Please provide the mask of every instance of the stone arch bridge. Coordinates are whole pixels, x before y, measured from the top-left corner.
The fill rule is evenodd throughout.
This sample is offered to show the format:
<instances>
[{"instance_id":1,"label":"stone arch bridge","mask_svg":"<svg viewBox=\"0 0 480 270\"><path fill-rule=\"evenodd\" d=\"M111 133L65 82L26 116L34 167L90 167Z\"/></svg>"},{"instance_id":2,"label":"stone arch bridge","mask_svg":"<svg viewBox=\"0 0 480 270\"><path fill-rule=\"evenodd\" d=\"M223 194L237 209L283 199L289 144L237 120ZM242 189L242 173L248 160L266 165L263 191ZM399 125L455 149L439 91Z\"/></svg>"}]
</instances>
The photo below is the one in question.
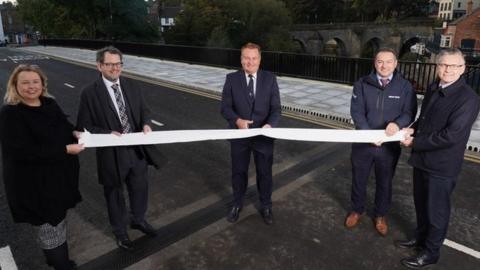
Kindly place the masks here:
<instances>
[{"instance_id":1,"label":"stone arch bridge","mask_svg":"<svg viewBox=\"0 0 480 270\"><path fill-rule=\"evenodd\" d=\"M327 24L305 25L294 25L290 32L294 41L299 43L303 51L306 53L317 55L324 54L349 57L373 57L373 53L380 47L390 47L398 51L400 56L409 51L411 46L420 41L425 41L433 37L434 32L433 21L416 21L418 22L391 23L377 24L371 23L367 24L359 23L343 23Z\"/></svg>"}]
</instances>

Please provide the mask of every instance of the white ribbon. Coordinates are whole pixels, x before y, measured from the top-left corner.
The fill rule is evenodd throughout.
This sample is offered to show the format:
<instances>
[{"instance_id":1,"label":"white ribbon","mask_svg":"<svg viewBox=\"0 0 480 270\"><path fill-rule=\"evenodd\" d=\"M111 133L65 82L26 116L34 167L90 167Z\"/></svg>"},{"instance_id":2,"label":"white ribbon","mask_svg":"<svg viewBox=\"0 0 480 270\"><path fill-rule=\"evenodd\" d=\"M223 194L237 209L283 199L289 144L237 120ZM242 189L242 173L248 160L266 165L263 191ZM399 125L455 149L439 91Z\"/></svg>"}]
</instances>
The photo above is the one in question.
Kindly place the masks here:
<instances>
[{"instance_id":1,"label":"white ribbon","mask_svg":"<svg viewBox=\"0 0 480 270\"><path fill-rule=\"evenodd\" d=\"M80 144L84 144L85 147L96 147L119 146L138 145L161 144L172 143L193 142L211 140L239 139L261 135L278 139L304 141L325 142L364 143L389 142L403 140L405 134L402 130L391 136L386 136L385 130L345 130L323 129L280 128L258 128L256 129L226 129L192 130L157 131L146 133L141 132L124 134L120 136L109 134L92 134L87 131L83 132L79 141Z\"/></svg>"}]
</instances>

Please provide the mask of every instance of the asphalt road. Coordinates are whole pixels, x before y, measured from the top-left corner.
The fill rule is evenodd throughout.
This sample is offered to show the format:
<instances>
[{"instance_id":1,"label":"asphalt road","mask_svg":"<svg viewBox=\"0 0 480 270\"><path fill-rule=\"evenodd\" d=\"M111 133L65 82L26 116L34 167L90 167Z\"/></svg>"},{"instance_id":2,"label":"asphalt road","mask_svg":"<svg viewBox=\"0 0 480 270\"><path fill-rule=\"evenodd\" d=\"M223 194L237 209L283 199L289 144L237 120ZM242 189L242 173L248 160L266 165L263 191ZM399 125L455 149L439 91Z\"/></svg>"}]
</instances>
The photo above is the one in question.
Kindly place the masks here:
<instances>
[{"instance_id":1,"label":"asphalt road","mask_svg":"<svg viewBox=\"0 0 480 270\"><path fill-rule=\"evenodd\" d=\"M251 185L247 196L250 203L242 213L240 221L232 225L225 222L224 217L231 199L229 146L227 141L210 141L206 142L158 145L166 160L161 170L149 170L150 193L147 219L159 229L159 237L147 238L134 231L128 231L138 247L129 253L117 249L110 231L101 186L97 183L94 150L90 149L81 154L81 192L84 200L68 215L68 237L72 256L83 269L209 269L402 269L398 261L409 253L395 248L392 244L394 239L402 238L414 228L415 218L411 193L411 169L406 163L407 153L402 156L394 182L394 202L389 216L390 232L384 239L376 234L370 221L365 216L359 227L349 232L343 226L343 220L349 207L350 180L349 145L343 144L277 141L275 151L274 178L274 211L276 222L274 226L264 226L254 207L257 201L255 185ZM203 129L226 128L226 122L220 117L218 100L166 88L158 85L140 82L155 120L165 125L154 130ZM0 95L3 97L8 76L15 66L25 62L38 64L48 76L48 89L74 123L82 87L96 78L98 72L93 69L25 53L10 48L0 48ZM480 164L466 162L453 197L453 209L448 239L480 251L480 226L478 206ZM9 245L19 269L46 269L41 252L35 243L32 229L27 225L13 223L7 206L2 183L0 187L0 248ZM437 269L478 269L479 259L445 246ZM323 128L323 127L283 116L281 127ZM371 181L369 188L369 199L373 200L374 185ZM253 167L250 173L254 184Z\"/></svg>"}]
</instances>

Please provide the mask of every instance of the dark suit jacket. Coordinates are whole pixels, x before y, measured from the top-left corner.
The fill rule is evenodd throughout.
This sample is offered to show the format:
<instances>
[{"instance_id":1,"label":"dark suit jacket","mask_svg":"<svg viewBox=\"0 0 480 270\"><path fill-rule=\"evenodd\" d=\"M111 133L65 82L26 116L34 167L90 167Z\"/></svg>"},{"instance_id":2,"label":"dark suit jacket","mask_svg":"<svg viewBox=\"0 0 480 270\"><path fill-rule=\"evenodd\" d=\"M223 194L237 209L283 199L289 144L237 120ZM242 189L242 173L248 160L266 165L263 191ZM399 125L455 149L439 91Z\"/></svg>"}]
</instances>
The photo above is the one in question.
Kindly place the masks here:
<instances>
[{"instance_id":1,"label":"dark suit jacket","mask_svg":"<svg viewBox=\"0 0 480 270\"><path fill-rule=\"evenodd\" d=\"M108 134L113 131L122 132L121 124L117 112L111 99L101 76L96 81L84 88L81 95L77 123L78 130L86 129L92 133L99 133ZM145 124L151 125L150 112L144 101L140 87L131 80L120 77L120 84L124 99L129 111L130 121L135 132L141 132ZM101 147L96 149L97 159L97 165L99 181L102 185L116 186L121 184L120 166L125 163L122 162L123 154L122 147ZM149 164L158 168L159 164L159 155L155 146L140 146L139 148Z\"/></svg>"},{"instance_id":2,"label":"dark suit jacket","mask_svg":"<svg viewBox=\"0 0 480 270\"><path fill-rule=\"evenodd\" d=\"M459 80L442 90L438 90L438 82L432 84L427 91L422 106L419 118L413 127L415 130L411 156L409 162L412 166L440 176L455 177L459 174L463 160L465 148L469 137L472 126L477 117L480 106L479 96L465 83L464 78L460 78Z\"/></svg>"},{"instance_id":3,"label":"dark suit jacket","mask_svg":"<svg viewBox=\"0 0 480 270\"><path fill-rule=\"evenodd\" d=\"M242 70L228 74L223 89L221 107L221 113L228 122L230 128L235 129L237 128L235 123L238 118L254 121L250 128L261 128L264 124L269 124L273 127L277 127L281 113L281 108L279 90L275 75L266 71L258 70L257 75L255 100L252 104L248 96L247 84L244 70Z\"/></svg>"}]
</instances>

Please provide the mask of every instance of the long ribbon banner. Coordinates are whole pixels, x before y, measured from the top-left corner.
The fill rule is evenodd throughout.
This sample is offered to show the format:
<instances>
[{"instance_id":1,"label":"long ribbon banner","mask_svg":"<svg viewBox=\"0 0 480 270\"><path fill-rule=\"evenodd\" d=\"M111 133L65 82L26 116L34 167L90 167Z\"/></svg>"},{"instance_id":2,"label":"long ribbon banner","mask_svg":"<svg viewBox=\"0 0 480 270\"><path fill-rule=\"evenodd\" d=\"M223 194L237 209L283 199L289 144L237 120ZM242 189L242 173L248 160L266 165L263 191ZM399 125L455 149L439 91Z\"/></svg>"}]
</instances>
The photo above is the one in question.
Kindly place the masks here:
<instances>
[{"instance_id":1,"label":"long ribbon banner","mask_svg":"<svg viewBox=\"0 0 480 270\"><path fill-rule=\"evenodd\" d=\"M85 130L78 143L83 143L85 147L99 147L118 146L137 145L160 144L190 142L213 140L237 139L257 136L261 135L277 139L304 141L323 142L365 143L369 143L399 141L404 138L404 132L400 131L394 135L387 137L384 130L344 130L322 129L281 128L280 128L259 128L255 129L226 129L192 130L157 131L146 133L141 132L124 134L118 136L111 134L92 134Z\"/></svg>"}]
</instances>

